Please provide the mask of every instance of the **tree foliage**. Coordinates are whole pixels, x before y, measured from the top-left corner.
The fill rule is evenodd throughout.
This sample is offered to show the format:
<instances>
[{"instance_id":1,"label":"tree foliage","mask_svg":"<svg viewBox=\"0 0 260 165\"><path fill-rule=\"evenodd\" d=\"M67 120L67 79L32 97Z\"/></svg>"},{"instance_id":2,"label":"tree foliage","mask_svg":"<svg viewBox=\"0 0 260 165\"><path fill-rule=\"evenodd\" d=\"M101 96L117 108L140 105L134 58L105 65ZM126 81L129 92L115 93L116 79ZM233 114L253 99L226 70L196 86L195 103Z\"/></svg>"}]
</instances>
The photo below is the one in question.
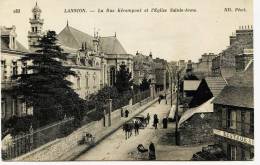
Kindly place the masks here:
<instances>
[{"instance_id":1,"label":"tree foliage","mask_svg":"<svg viewBox=\"0 0 260 165\"><path fill-rule=\"evenodd\" d=\"M32 62L32 64L27 66L28 74L21 74L16 76L15 78L18 78L18 85L13 90L15 95L23 97L23 101L26 102L27 106L33 106L34 116L38 120L40 125L47 124L48 122L55 121L64 117L65 114L80 117L80 110L83 103L83 100L79 98L78 94L74 92L74 91L70 86L72 83L65 78L68 76L74 76L76 75L74 71L72 71L70 67L62 65L62 61L66 59L67 54L63 53L63 51L57 43L57 36L55 31L48 31L40 40L38 45L34 47L37 48L36 52L27 55L21 59L23 61Z\"/></svg>"},{"instance_id":2,"label":"tree foliage","mask_svg":"<svg viewBox=\"0 0 260 165\"><path fill-rule=\"evenodd\" d=\"M145 91L150 89L151 80L146 80L148 79L144 77L141 84L140 85L140 89L141 91Z\"/></svg>"},{"instance_id":3,"label":"tree foliage","mask_svg":"<svg viewBox=\"0 0 260 165\"><path fill-rule=\"evenodd\" d=\"M121 66L120 64L120 68L117 72L116 77L116 81L115 86L117 89L119 93L124 93L132 90L131 87L133 83L131 79L132 75L132 74L126 66L127 65L122 64Z\"/></svg>"}]
</instances>

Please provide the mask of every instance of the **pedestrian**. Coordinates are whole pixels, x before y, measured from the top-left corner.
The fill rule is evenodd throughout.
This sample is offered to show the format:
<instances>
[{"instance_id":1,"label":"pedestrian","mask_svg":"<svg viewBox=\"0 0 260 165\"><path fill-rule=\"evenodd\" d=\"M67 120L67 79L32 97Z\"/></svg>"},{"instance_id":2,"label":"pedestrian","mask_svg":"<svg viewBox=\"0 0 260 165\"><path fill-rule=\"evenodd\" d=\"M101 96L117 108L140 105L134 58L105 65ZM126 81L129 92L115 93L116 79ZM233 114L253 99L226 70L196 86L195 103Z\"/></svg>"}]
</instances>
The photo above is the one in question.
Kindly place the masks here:
<instances>
[{"instance_id":1,"label":"pedestrian","mask_svg":"<svg viewBox=\"0 0 260 165\"><path fill-rule=\"evenodd\" d=\"M134 126L135 132L135 136L139 134L139 125L138 121L135 121Z\"/></svg>"},{"instance_id":2,"label":"pedestrian","mask_svg":"<svg viewBox=\"0 0 260 165\"><path fill-rule=\"evenodd\" d=\"M150 115L151 114L147 113L146 121L148 125L150 120Z\"/></svg>"},{"instance_id":3,"label":"pedestrian","mask_svg":"<svg viewBox=\"0 0 260 165\"><path fill-rule=\"evenodd\" d=\"M159 97L158 101L159 105L161 101L161 97Z\"/></svg>"},{"instance_id":4,"label":"pedestrian","mask_svg":"<svg viewBox=\"0 0 260 165\"><path fill-rule=\"evenodd\" d=\"M156 129L157 129L157 125L159 121L157 114L155 114L154 117L154 121L153 125L155 128Z\"/></svg>"},{"instance_id":5,"label":"pedestrian","mask_svg":"<svg viewBox=\"0 0 260 165\"><path fill-rule=\"evenodd\" d=\"M165 116L162 121L163 123L163 128L167 128L168 120L167 122L167 117Z\"/></svg>"},{"instance_id":6,"label":"pedestrian","mask_svg":"<svg viewBox=\"0 0 260 165\"><path fill-rule=\"evenodd\" d=\"M127 118L129 114L129 111L127 109L125 112L125 118Z\"/></svg>"},{"instance_id":7,"label":"pedestrian","mask_svg":"<svg viewBox=\"0 0 260 165\"><path fill-rule=\"evenodd\" d=\"M156 160L155 148L154 143L151 142L149 146L149 160Z\"/></svg>"}]
</instances>

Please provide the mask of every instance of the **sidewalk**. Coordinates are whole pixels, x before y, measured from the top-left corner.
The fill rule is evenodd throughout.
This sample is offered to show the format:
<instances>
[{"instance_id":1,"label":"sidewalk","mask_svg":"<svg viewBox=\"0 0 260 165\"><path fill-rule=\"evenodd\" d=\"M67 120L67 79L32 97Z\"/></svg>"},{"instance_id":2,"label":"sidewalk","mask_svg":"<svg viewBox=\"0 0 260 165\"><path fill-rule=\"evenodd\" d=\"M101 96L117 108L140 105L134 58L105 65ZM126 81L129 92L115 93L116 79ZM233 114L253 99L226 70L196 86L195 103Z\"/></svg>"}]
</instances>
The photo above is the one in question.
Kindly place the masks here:
<instances>
[{"instance_id":1,"label":"sidewalk","mask_svg":"<svg viewBox=\"0 0 260 165\"><path fill-rule=\"evenodd\" d=\"M105 127L105 129L103 129L97 132L93 132L93 133L96 138L96 143L94 144L97 144L112 134L120 128L125 122L130 120L135 116L141 113L156 102L157 100L157 98L153 100L140 107L132 113L131 114L130 113L128 118L121 118L117 123L113 123L112 126L108 127ZM68 160L73 160L77 158L79 156L93 147L95 146L85 145L79 145L68 152L57 158L57 160L61 161Z\"/></svg>"}]
</instances>

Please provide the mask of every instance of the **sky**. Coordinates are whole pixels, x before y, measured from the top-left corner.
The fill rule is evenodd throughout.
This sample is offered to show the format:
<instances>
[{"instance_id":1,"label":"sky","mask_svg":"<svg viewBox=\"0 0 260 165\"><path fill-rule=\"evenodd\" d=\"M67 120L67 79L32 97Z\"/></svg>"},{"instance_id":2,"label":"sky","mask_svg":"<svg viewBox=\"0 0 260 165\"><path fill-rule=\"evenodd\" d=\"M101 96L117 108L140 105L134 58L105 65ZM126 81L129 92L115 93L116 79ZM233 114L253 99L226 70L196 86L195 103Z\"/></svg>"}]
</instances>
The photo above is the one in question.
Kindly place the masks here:
<instances>
[{"instance_id":1,"label":"sky","mask_svg":"<svg viewBox=\"0 0 260 165\"><path fill-rule=\"evenodd\" d=\"M174 61L182 59L197 62L200 57L203 53L219 53L229 45L229 36L242 25L253 25L253 4L252 0L163 0L76 0L37 0L38 5L42 11L41 17L44 21L43 30L53 29L58 33L65 27L68 20L70 26L87 33L93 35L94 29L99 30L100 36L111 36L117 33L117 37L127 52L134 55L138 51L144 54L149 54L150 50L154 57L164 58L169 61ZM22 43L25 47L28 47L27 35L30 28L29 20L32 16L31 9L35 6L36 0L0 0L0 25L8 27L14 25L16 26L17 40ZM97 9L108 9L106 8L118 10L116 8L133 9L142 9L163 8L167 9L167 12L158 13L154 12L128 13L120 13L116 12L112 13L98 13ZM65 13L64 10L73 9L81 9L92 10L96 12L78 13ZM195 9L197 12L169 12L169 8ZM245 8L246 12L235 12L235 8ZM232 12L224 12L224 8L232 8ZM20 13L13 13L14 9L20 9Z\"/></svg>"}]
</instances>

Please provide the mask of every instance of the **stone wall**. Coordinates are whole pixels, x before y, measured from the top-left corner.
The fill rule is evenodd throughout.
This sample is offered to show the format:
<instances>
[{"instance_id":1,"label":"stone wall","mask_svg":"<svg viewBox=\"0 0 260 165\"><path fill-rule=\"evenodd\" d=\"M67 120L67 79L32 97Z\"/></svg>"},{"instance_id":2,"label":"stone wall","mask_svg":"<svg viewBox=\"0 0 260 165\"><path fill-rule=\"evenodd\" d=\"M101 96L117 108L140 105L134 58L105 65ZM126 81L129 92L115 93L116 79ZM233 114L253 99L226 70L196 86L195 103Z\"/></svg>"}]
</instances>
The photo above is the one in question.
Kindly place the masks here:
<instances>
[{"instance_id":1,"label":"stone wall","mask_svg":"<svg viewBox=\"0 0 260 165\"><path fill-rule=\"evenodd\" d=\"M63 156L64 154L69 153L74 149L78 147L78 141L81 139L84 132L88 132L95 136L96 137L100 138L99 136L108 132L107 129L113 127L117 126L116 125L125 120L122 120L121 113L122 108L121 108L117 110L116 110L111 113L112 126L110 127L104 127L103 119L89 123L80 128L76 130L66 137L58 139L57 139L42 146L34 150L33 151L21 156L14 159L12 160L17 161L41 161L60 160L59 158ZM140 106L145 104L145 107L148 107L156 101L154 99L151 103L151 98L149 97L141 102L131 106L127 106L123 107L124 111L126 108L128 109L130 114L134 113L141 112L144 108L138 109ZM106 126L108 122L108 115L106 115ZM82 147L87 147L82 145Z\"/></svg>"},{"instance_id":2,"label":"stone wall","mask_svg":"<svg viewBox=\"0 0 260 165\"><path fill-rule=\"evenodd\" d=\"M182 145L191 145L196 144L207 143L213 141L214 138L213 133L213 126L215 125L216 121L214 118L214 113L202 113L198 113L196 114L195 114L189 119L182 124L179 129L179 144Z\"/></svg>"}]
</instances>

